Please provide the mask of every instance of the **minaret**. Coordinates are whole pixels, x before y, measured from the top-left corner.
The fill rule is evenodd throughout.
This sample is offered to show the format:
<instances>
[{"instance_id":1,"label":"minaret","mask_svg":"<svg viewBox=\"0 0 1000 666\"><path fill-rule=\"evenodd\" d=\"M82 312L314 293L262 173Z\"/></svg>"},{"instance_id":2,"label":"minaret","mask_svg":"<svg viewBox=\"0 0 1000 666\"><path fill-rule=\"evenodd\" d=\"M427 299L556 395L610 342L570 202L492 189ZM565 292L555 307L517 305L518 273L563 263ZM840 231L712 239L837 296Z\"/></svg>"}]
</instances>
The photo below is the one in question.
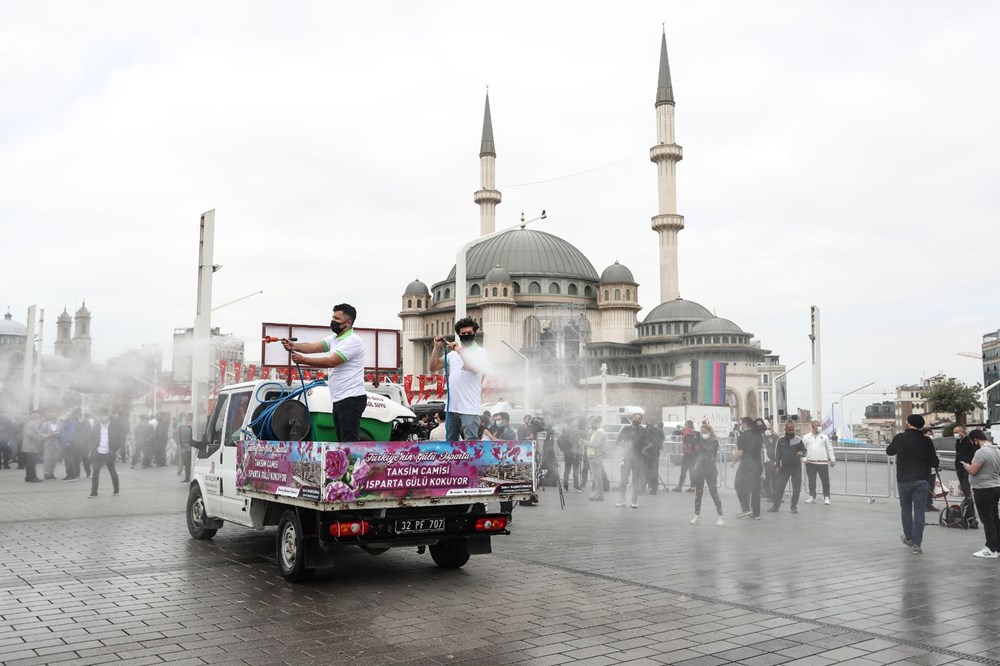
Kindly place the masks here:
<instances>
[{"instance_id":1,"label":"minaret","mask_svg":"<svg viewBox=\"0 0 1000 666\"><path fill-rule=\"evenodd\" d=\"M480 152L481 172L481 189L474 193L474 202L480 206L481 224L481 236L495 232L495 208L501 201L501 193L495 189L495 164L496 158L488 93L486 99Z\"/></svg>"},{"instance_id":2,"label":"minaret","mask_svg":"<svg viewBox=\"0 0 1000 666\"><path fill-rule=\"evenodd\" d=\"M682 147L674 143L674 100L664 31L661 44L658 84L655 103L657 143L650 151L650 160L657 165L658 197L658 214L652 218L651 228L659 234L660 262L660 302L669 302L679 297L677 256L677 246L678 232L684 228L684 217L676 213L676 163L682 159Z\"/></svg>"},{"instance_id":3,"label":"minaret","mask_svg":"<svg viewBox=\"0 0 1000 666\"><path fill-rule=\"evenodd\" d=\"M84 302L74 315L74 335L71 341L71 356L72 360L79 364L88 365L91 363L91 348L92 340L90 334L90 329L91 315Z\"/></svg>"}]
</instances>

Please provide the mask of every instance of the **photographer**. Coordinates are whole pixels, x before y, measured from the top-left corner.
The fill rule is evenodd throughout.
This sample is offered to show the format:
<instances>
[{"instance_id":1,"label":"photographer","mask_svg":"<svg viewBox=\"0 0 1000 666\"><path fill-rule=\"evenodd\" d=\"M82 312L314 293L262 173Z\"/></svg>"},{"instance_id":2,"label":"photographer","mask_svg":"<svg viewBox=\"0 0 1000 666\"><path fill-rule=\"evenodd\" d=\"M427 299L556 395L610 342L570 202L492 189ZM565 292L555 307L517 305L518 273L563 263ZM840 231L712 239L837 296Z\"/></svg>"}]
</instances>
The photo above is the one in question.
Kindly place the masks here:
<instances>
[{"instance_id":1,"label":"photographer","mask_svg":"<svg viewBox=\"0 0 1000 666\"><path fill-rule=\"evenodd\" d=\"M435 337L428 368L432 373L442 369L446 371L447 385L446 436L448 441L476 440L479 436L479 426L483 378L488 361L485 350L476 343L476 336L479 326L473 319L466 317L456 322L454 329L458 337L458 341L447 341L441 336Z\"/></svg>"},{"instance_id":2,"label":"photographer","mask_svg":"<svg viewBox=\"0 0 1000 666\"><path fill-rule=\"evenodd\" d=\"M753 420L745 416L741 421L741 431L736 444L737 450L732 464L740 463L735 476L734 486L741 508L737 518L748 516L754 519L760 518L760 500L761 478L763 474L763 436L768 426L760 419Z\"/></svg>"},{"instance_id":3,"label":"photographer","mask_svg":"<svg viewBox=\"0 0 1000 666\"><path fill-rule=\"evenodd\" d=\"M565 491L569 491L569 478L571 472L573 477L573 486L575 492L581 492L579 473L580 472L579 459L577 453L577 440L579 435L575 428L571 426L565 426L561 431L557 439L558 446L563 456L564 462L564 471L562 481L563 487Z\"/></svg>"},{"instance_id":4,"label":"photographer","mask_svg":"<svg viewBox=\"0 0 1000 666\"><path fill-rule=\"evenodd\" d=\"M629 426L623 429L619 435L619 444L624 447L624 457L619 488L620 498L615 506L619 508L626 506L626 493L630 475L632 480L631 508L638 509L638 495L646 480L646 474L644 460L644 450L647 444L647 432L642 423L642 413L635 413Z\"/></svg>"}]
</instances>

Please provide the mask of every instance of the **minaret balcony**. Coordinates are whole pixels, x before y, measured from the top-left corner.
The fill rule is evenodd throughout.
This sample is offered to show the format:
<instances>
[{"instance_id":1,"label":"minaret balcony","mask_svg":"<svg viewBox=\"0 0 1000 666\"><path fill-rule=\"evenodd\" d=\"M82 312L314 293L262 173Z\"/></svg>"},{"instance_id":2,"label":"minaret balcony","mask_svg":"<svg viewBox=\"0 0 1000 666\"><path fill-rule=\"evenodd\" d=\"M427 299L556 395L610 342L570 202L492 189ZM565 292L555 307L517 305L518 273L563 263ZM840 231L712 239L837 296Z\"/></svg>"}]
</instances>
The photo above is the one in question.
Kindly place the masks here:
<instances>
[{"instance_id":1,"label":"minaret balcony","mask_svg":"<svg viewBox=\"0 0 1000 666\"><path fill-rule=\"evenodd\" d=\"M487 203L492 203L496 205L501 203L501 194L499 190L482 189L474 192L474 203L478 204Z\"/></svg>"},{"instance_id":2,"label":"minaret balcony","mask_svg":"<svg viewBox=\"0 0 1000 666\"><path fill-rule=\"evenodd\" d=\"M684 228L684 216L676 214L662 214L651 217L651 223L652 229L656 231L665 230L674 230L678 231Z\"/></svg>"},{"instance_id":3,"label":"minaret balcony","mask_svg":"<svg viewBox=\"0 0 1000 666\"><path fill-rule=\"evenodd\" d=\"M655 163L663 161L671 161L676 162L683 159L683 150L681 146L676 144L660 144L650 148L650 160Z\"/></svg>"}]
</instances>

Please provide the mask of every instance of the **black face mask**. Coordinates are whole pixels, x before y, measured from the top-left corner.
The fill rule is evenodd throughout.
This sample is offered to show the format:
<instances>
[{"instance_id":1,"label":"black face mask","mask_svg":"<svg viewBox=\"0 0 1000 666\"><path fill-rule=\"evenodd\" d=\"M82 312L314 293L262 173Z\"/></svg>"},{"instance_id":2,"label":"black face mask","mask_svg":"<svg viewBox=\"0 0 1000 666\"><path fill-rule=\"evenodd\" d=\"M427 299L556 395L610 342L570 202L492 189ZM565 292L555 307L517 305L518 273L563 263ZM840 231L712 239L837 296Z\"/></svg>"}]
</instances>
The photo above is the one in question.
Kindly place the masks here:
<instances>
[{"instance_id":1,"label":"black face mask","mask_svg":"<svg viewBox=\"0 0 1000 666\"><path fill-rule=\"evenodd\" d=\"M460 335L459 339L464 346L468 346L475 342L475 334L467 334L465 335Z\"/></svg>"},{"instance_id":2,"label":"black face mask","mask_svg":"<svg viewBox=\"0 0 1000 666\"><path fill-rule=\"evenodd\" d=\"M341 333L345 330L345 326L342 324L340 324L334 320L331 320L330 325L331 330L335 335L339 335Z\"/></svg>"}]
</instances>

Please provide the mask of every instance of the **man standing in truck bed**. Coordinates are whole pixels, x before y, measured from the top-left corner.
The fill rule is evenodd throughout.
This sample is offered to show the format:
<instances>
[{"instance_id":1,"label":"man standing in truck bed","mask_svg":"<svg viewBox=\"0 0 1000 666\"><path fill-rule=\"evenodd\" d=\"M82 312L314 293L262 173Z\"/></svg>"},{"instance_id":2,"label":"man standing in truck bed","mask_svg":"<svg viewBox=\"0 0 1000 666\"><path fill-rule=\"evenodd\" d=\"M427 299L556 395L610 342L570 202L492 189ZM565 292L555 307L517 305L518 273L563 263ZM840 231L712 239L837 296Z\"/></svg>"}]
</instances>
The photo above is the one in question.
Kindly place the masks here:
<instances>
[{"instance_id":1,"label":"man standing in truck bed","mask_svg":"<svg viewBox=\"0 0 1000 666\"><path fill-rule=\"evenodd\" d=\"M285 350L292 352L291 361L303 366L329 368L328 379L334 423L338 442L355 442L360 440L360 421L367 404L367 397L364 381L365 345L361 337L354 333L353 326L356 316L356 309L347 303L334 305L330 326L333 334L320 341L312 342L293 342L287 339L280 340ZM327 357L307 357L302 354L330 352Z\"/></svg>"}]
</instances>

